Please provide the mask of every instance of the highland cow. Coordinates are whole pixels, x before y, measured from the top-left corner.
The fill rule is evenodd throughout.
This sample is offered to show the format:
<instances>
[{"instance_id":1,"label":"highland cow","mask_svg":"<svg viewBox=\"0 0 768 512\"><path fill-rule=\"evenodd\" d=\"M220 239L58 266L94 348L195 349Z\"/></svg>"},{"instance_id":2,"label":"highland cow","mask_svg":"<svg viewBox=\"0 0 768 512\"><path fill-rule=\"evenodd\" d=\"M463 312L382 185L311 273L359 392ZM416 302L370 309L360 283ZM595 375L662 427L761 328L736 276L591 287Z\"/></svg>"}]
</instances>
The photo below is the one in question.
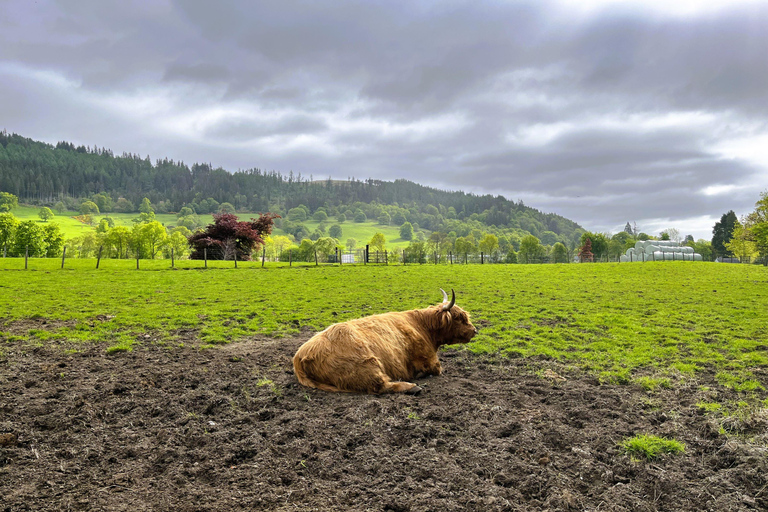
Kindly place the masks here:
<instances>
[{"instance_id":1,"label":"highland cow","mask_svg":"<svg viewBox=\"0 0 768 512\"><path fill-rule=\"evenodd\" d=\"M293 359L294 372L302 385L332 392L354 392L375 393L401 392L418 395L422 388L408 381L425 376L440 375L442 370L437 354L439 347L447 344L468 343L478 331L470 321L468 313L456 305L454 290L450 302L445 291L441 290L443 294L443 300L441 304L422 309L385 313L334 324L314 336L300 347Z\"/></svg>"}]
</instances>

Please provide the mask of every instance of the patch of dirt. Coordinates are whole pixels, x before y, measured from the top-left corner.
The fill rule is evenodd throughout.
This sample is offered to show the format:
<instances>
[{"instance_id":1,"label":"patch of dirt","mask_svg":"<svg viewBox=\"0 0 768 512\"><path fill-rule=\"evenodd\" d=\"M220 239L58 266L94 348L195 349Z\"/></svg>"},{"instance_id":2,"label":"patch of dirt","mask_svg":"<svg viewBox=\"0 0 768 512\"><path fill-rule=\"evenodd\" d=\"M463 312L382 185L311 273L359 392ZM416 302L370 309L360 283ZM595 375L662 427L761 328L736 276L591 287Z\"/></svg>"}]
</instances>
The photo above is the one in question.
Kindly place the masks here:
<instances>
[{"instance_id":1,"label":"patch of dirt","mask_svg":"<svg viewBox=\"0 0 768 512\"><path fill-rule=\"evenodd\" d=\"M768 509L768 456L765 448L719 434L711 419L696 407L698 385L681 385L652 396L635 386L600 386L594 377L574 374L550 362L477 356L464 352L442 352L443 376L417 381L424 390L420 396L335 394L300 387L292 373L291 356L308 335L293 340L262 339L209 350L169 349L151 345L107 356L102 347L71 355L44 349L22 352L7 348L0 372L0 510L221 511L233 510L380 511L545 511L592 510L615 511L727 511ZM632 461L617 443L640 432L673 437L686 444L686 453L651 461ZM711 375L696 384L713 385Z\"/></svg>"}]
</instances>

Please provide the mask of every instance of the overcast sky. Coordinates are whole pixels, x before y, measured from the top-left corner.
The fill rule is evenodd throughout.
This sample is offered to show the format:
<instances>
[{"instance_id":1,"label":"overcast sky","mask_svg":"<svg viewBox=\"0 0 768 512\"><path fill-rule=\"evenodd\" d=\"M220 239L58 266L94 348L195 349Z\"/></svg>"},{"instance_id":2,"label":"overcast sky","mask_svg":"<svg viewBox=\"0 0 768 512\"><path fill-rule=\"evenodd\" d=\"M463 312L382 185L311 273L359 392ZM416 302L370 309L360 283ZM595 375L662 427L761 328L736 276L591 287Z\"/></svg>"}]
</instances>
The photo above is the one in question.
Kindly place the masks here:
<instances>
[{"instance_id":1,"label":"overcast sky","mask_svg":"<svg viewBox=\"0 0 768 512\"><path fill-rule=\"evenodd\" d=\"M697 238L711 238L712 226L726 210L748 213L768 184L768 2L735 0L614 2L605 0L546 1L284 0L269 1L227 0L211 1L0 0L0 129L56 144L59 140L187 162L208 162L231 171L255 167L322 178L407 179L444 189L496 194L573 219L589 230L617 232L630 220L651 235L671 226Z\"/></svg>"}]
</instances>

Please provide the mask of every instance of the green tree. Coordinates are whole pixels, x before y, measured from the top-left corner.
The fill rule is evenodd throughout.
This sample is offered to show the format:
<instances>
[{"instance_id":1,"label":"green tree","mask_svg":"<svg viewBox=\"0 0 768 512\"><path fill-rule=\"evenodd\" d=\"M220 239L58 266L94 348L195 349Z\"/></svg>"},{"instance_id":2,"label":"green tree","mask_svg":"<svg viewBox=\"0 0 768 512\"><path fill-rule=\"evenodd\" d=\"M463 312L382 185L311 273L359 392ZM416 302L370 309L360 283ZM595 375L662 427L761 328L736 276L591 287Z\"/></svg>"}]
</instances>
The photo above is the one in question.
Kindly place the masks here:
<instances>
[{"instance_id":1,"label":"green tree","mask_svg":"<svg viewBox=\"0 0 768 512\"><path fill-rule=\"evenodd\" d=\"M307 213L305 209L300 207L296 207L289 210L286 218L292 222L302 222L306 221L307 217Z\"/></svg>"},{"instance_id":2,"label":"green tree","mask_svg":"<svg viewBox=\"0 0 768 512\"><path fill-rule=\"evenodd\" d=\"M511 264L515 264L518 263L518 256L516 252L515 252L513 248L510 248L505 257L505 263Z\"/></svg>"},{"instance_id":3,"label":"green tree","mask_svg":"<svg viewBox=\"0 0 768 512\"><path fill-rule=\"evenodd\" d=\"M434 231L427 240L427 251L432 254L442 255L447 254L450 248L450 241L446 233L439 231Z\"/></svg>"},{"instance_id":4,"label":"green tree","mask_svg":"<svg viewBox=\"0 0 768 512\"><path fill-rule=\"evenodd\" d=\"M106 194L100 193L92 196L91 200L98 206L99 212L105 213L112 211L113 205L112 198Z\"/></svg>"},{"instance_id":5,"label":"green tree","mask_svg":"<svg viewBox=\"0 0 768 512\"><path fill-rule=\"evenodd\" d=\"M0 192L0 213L9 212L18 206L18 197L10 193L4 192Z\"/></svg>"},{"instance_id":6,"label":"green tree","mask_svg":"<svg viewBox=\"0 0 768 512\"><path fill-rule=\"evenodd\" d=\"M307 262L314 261L314 243L311 239L303 238L295 253L296 254L295 259L297 261L305 261Z\"/></svg>"},{"instance_id":7,"label":"green tree","mask_svg":"<svg viewBox=\"0 0 768 512\"><path fill-rule=\"evenodd\" d=\"M389 225L391 221L391 217L390 216L387 212L383 212L377 219L379 224L384 225Z\"/></svg>"},{"instance_id":8,"label":"green tree","mask_svg":"<svg viewBox=\"0 0 768 512\"><path fill-rule=\"evenodd\" d=\"M18 219L12 214L8 212L0 213L0 248L5 254L10 248L10 246L14 239L16 229L18 225Z\"/></svg>"},{"instance_id":9,"label":"green tree","mask_svg":"<svg viewBox=\"0 0 768 512\"><path fill-rule=\"evenodd\" d=\"M352 251L356 248L358 241L354 238L348 238L345 245L346 245L347 250L351 252Z\"/></svg>"},{"instance_id":10,"label":"green tree","mask_svg":"<svg viewBox=\"0 0 768 512\"><path fill-rule=\"evenodd\" d=\"M29 256L41 256L45 255L46 249L44 234L42 229L35 221L29 220L20 222L16 228L13 241L11 247L11 255L16 256L24 256L27 246Z\"/></svg>"},{"instance_id":11,"label":"green tree","mask_svg":"<svg viewBox=\"0 0 768 512\"><path fill-rule=\"evenodd\" d=\"M734 255L727 249L726 244L732 239L733 231L738 221L737 217L733 210L730 211L722 215L720 221L716 223L713 229L712 248L716 257L727 257Z\"/></svg>"},{"instance_id":12,"label":"green tree","mask_svg":"<svg viewBox=\"0 0 768 512\"><path fill-rule=\"evenodd\" d=\"M54 206L54 210L60 215L66 210L66 205L61 201L57 201Z\"/></svg>"},{"instance_id":13,"label":"green tree","mask_svg":"<svg viewBox=\"0 0 768 512\"><path fill-rule=\"evenodd\" d=\"M43 221L43 222L47 222L51 219L54 218L54 214L50 208L46 207L43 207L39 210L38 215Z\"/></svg>"},{"instance_id":14,"label":"green tree","mask_svg":"<svg viewBox=\"0 0 768 512\"><path fill-rule=\"evenodd\" d=\"M545 254L545 249L540 243L539 239L533 235L527 235L521 240L520 249L518 253L518 263L540 263Z\"/></svg>"},{"instance_id":15,"label":"green tree","mask_svg":"<svg viewBox=\"0 0 768 512\"><path fill-rule=\"evenodd\" d=\"M150 213L154 214L154 209L149 199L145 197L146 198L143 198L139 208L139 212L141 213L150 214Z\"/></svg>"},{"instance_id":16,"label":"green tree","mask_svg":"<svg viewBox=\"0 0 768 512\"><path fill-rule=\"evenodd\" d=\"M83 201L80 205L79 210L82 215L90 215L99 214L100 212L97 204L92 201Z\"/></svg>"},{"instance_id":17,"label":"green tree","mask_svg":"<svg viewBox=\"0 0 768 512\"><path fill-rule=\"evenodd\" d=\"M367 221L367 217L365 213L361 210L358 210L354 217L354 222L359 223L363 223Z\"/></svg>"},{"instance_id":18,"label":"green tree","mask_svg":"<svg viewBox=\"0 0 768 512\"><path fill-rule=\"evenodd\" d=\"M114 207L114 211L124 213L130 213L135 211L135 205L130 201L123 197L119 197Z\"/></svg>"},{"instance_id":19,"label":"green tree","mask_svg":"<svg viewBox=\"0 0 768 512\"><path fill-rule=\"evenodd\" d=\"M386 242L385 237L382 233L378 232L374 234L369 243L370 249L380 252L384 252L386 249Z\"/></svg>"},{"instance_id":20,"label":"green tree","mask_svg":"<svg viewBox=\"0 0 768 512\"><path fill-rule=\"evenodd\" d=\"M743 262L748 261L757 253L757 248L756 244L752 239L752 235L748 227L747 227L740 222L737 222L734 228L730 242L725 243L725 248Z\"/></svg>"},{"instance_id":21,"label":"green tree","mask_svg":"<svg viewBox=\"0 0 768 512\"><path fill-rule=\"evenodd\" d=\"M404 222L400 228L400 237L404 240L412 240L414 233L412 224L409 222Z\"/></svg>"},{"instance_id":22,"label":"green tree","mask_svg":"<svg viewBox=\"0 0 768 512\"><path fill-rule=\"evenodd\" d=\"M236 211L235 206L228 202L224 202L219 205L218 209L218 213L232 214L236 213Z\"/></svg>"},{"instance_id":23,"label":"green tree","mask_svg":"<svg viewBox=\"0 0 768 512\"><path fill-rule=\"evenodd\" d=\"M596 258L600 258L605 255L608 247L608 241L606 237L603 233L598 233L584 232L581 237L579 246L583 247L585 244L587 239L590 239L591 243L591 251Z\"/></svg>"},{"instance_id":24,"label":"green tree","mask_svg":"<svg viewBox=\"0 0 768 512\"><path fill-rule=\"evenodd\" d=\"M330 236L337 239L341 239L343 231L342 230L341 226L337 224L335 224L330 227L328 232L329 236Z\"/></svg>"},{"instance_id":25,"label":"green tree","mask_svg":"<svg viewBox=\"0 0 768 512\"><path fill-rule=\"evenodd\" d=\"M568 252L566 247L562 243L558 242L553 246L551 254L551 261L554 263L568 263Z\"/></svg>"},{"instance_id":26,"label":"green tree","mask_svg":"<svg viewBox=\"0 0 768 512\"><path fill-rule=\"evenodd\" d=\"M497 252L499 248L499 244L498 239L495 234L485 234L480 241L478 245L479 250L490 258L494 259Z\"/></svg>"},{"instance_id":27,"label":"green tree","mask_svg":"<svg viewBox=\"0 0 768 512\"><path fill-rule=\"evenodd\" d=\"M138 251L139 257L145 259L154 259L163 246L168 236L166 229L162 224L156 221L151 222L136 224L133 229L133 236L134 250Z\"/></svg>"},{"instance_id":28,"label":"green tree","mask_svg":"<svg viewBox=\"0 0 768 512\"><path fill-rule=\"evenodd\" d=\"M195 215L195 211L191 208L188 206L183 206L179 211L177 215L177 219L179 219L190 216Z\"/></svg>"},{"instance_id":29,"label":"green tree","mask_svg":"<svg viewBox=\"0 0 768 512\"><path fill-rule=\"evenodd\" d=\"M171 258L171 250L173 250L173 255L175 259L181 259L189 254L188 236L192 234L187 228L181 227L175 227L172 231L162 245L163 254L165 258Z\"/></svg>"},{"instance_id":30,"label":"green tree","mask_svg":"<svg viewBox=\"0 0 768 512\"><path fill-rule=\"evenodd\" d=\"M109 229L115 226L114 220L109 217L103 217L99 222L99 224L96 229L97 233L107 233Z\"/></svg>"},{"instance_id":31,"label":"green tree","mask_svg":"<svg viewBox=\"0 0 768 512\"><path fill-rule=\"evenodd\" d=\"M712 261L712 256L713 254L711 241L703 239L700 239L694 242L689 242L687 245L693 248L695 253L701 254L703 261Z\"/></svg>"},{"instance_id":32,"label":"green tree","mask_svg":"<svg viewBox=\"0 0 768 512\"><path fill-rule=\"evenodd\" d=\"M82 258L86 258L93 257L96 253L97 248L101 245L101 241L95 232L89 231L78 237L68 240L68 246L73 248L77 253L77 257Z\"/></svg>"},{"instance_id":33,"label":"green tree","mask_svg":"<svg viewBox=\"0 0 768 512\"><path fill-rule=\"evenodd\" d=\"M421 264L426 263L426 259L427 251L425 242L417 240L413 240L405 250L403 256L404 262L417 263Z\"/></svg>"},{"instance_id":34,"label":"green tree","mask_svg":"<svg viewBox=\"0 0 768 512\"><path fill-rule=\"evenodd\" d=\"M558 242L558 238L557 234L551 231L543 231L540 235L540 242L544 245L552 246Z\"/></svg>"},{"instance_id":35,"label":"green tree","mask_svg":"<svg viewBox=\"0 0 768 512\"><path fill-rule=\"evenodd\" d=\"M323 261L327 261L329 256L334 253L338 245L338 240L332 237L321 237L315 244L315 250L319 256L322 256Z\"/></svg>"},{"instance_id":36,"label":"green tree","mask_svg":"<svg viewBox=\"0 0 768 512\"><path fill-rule=\"evenodd\" d=\"M337 216L337 220L339 224L346 222L347 218L345 214L343 213L339 213Z\"/></svg>"},{"instance_id":37,"label":"green tree","mask_svg":"<svg viewBox=\"0 0 768 512\"><path fill-rule=\"evenodd\" d=\"M606 251L607 255L611 258L618 259L624 253L625 249L625 245L618 239L611 239L608 243Z\"/></svg>"},{"instance_id":38,"label":"green tree","mask_svg":"<svg viewBox=\"0 0 768 512\"><path fill-rule=\"evenodd\" d=\"M45 257L56 257L61 255L64 244L64 236L58 224L48 224L42 228L43 236L43 240L45 247Z\"/></svg>"},{"instance_id":39,"label":"green tree","mask_svg":"<svg viewBox=\"0 0 768 512\"><path fill-rule=\"evenodd\" d=\"M759 255L768 261L768 190L761 193L760 198L755 205L755 210L748 215L747 220L750 226L750 231Z\"/></svg>"},{"instance_id":40,"label":"green tree","mask_svg":"<svg viewBox=\"0 0 768 512\"><path fill-rule=\"evenodd\" d=\"M465 237L458 237L454 243L454 247L457 255L460 256L462 255L466 258L470 253L474 253L476 249L475 245L471 241L471 240Z\"/></svg>"},{"instance_id":41,"label":"green tree","mask_svg":"<svg viewBox=\"0 0 768 512\"><path fill-rule=\"evenodd\" d=\"M115 258L128 258L128 250L130 246L132 238L131 230L124 226L117 226L108 230L105 237L105 244L115 251Z\"/></svg>"},{"instance_id":42,"label":"green tree","mask_svg":"<svg viewBox=\"0 0 768 512\"><path fill-rule=\"evenodd\" d=\"M327 213L325 210L319 209L313 214L313 219L318 222L323 222L327 221L328 217Z\"/></svg>"}]
</instances>

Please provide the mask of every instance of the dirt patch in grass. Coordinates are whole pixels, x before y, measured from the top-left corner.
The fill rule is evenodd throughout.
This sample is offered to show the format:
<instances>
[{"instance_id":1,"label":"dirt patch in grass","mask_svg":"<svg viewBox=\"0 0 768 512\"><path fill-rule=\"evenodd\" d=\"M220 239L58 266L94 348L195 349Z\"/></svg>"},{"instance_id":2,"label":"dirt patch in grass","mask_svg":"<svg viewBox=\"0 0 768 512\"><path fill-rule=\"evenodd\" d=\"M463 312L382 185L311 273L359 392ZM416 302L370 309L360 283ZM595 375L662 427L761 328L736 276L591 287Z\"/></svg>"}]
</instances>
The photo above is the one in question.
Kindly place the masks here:
<instances>
[{"instance_id":1,"label":"dirt patch in grass","mask_svg":"<svg viewBox=\"0 0 768 512\"><path fill-rule=\"evenodd\" d=\"M425 391L419 396L331 394L300 387L292 373L291 356L307 336L291 339L262 339L206 350L146 346L108 356L103 347L72 354L43 349L23 351L7 348L0 370L0 510L154 510L159 511L296 510L456 511L533 510L687 511L768 509L768 453L756 442L719 433L710 415L698 407L701 385L716 387L712 377L650 395L639 386L601 386L593 376L576 374L549 361L498 358L453 351L442 353L444 376L418 381ZM633 461L618 443L642 432L685 442L685 452L648 461Z\"/></svg>"}]
</instances>

